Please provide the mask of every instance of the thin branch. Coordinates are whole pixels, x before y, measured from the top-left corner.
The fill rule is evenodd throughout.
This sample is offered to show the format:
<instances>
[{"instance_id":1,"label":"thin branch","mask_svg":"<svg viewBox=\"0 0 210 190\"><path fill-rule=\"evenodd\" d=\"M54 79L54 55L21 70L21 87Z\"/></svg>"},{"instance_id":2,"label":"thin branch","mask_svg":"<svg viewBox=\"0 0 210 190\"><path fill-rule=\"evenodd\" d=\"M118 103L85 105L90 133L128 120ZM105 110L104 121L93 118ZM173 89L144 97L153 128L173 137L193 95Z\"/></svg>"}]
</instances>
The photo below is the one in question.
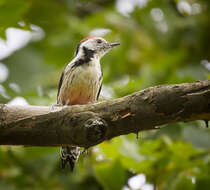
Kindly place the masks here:
<instances>
[{"instance_id":1,"label":"thin branch","mask_svg":"<svg viewBox=\"0 0 210 190\"><path fill-rule=\"evenodd\" d=\"M125 97L117 99L105 101L96 104L55 107L53 108L41 106L24 106L0 105L0 145L21 145L44 146L77 145L86 148L100 143L108 139L118 136L145 130L157 129L157 126L170 123L184 121L202 120L206 121L210 120L210 80L187 83L176 85L164 85L153 87L137 92Z\"/></svg>"}]
</instances>

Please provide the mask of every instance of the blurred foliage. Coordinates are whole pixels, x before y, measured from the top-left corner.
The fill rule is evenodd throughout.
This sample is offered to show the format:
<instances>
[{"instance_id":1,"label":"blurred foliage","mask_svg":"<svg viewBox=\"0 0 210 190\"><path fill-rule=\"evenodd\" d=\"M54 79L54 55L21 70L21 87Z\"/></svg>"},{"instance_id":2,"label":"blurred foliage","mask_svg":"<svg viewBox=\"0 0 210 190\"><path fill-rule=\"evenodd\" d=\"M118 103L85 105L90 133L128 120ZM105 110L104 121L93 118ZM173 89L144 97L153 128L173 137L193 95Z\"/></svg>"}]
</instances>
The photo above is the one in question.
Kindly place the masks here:
<instances>
[{"instance_id":1,"label":"blurred foliage","mask_svg":"<svg viewBox=\"0 0 210 190\"><path fill-rule=\"evenodd\" d=\"M206 79L210 76L208 71L201 62L209 64L210 56L210 1L200 0L172 0L128 1L95 0L91 1L77 0L0 0L0 37L6 41L7 37L6 33L7 29L13 27L32 32L38 28L44 34L42 38L30 41L27 45L19 49L0 61L9 69L9 77L0 84L0 103L7 103L16 97L22 96L32 105L49 105L55 102L59 78L63 68L73 57L77 43L84 37L89 35L94 29L103 28L111 30L105 37L108 41L121 41L121 46L113 50L103 58L102 65L104 76L104 88L102 92L102 96L107 93L113 98L120 97L147 87L162 84L180 83ZM4 146L0 147L0 189L8 190L27 189L37 190L48 189L58 190L65 189L105 190L132 189L127 182L131 177L141 173L145 174L147 183L154 185L154 189L163 190L177 190L181 189L204 190L210 189L210 130L204 128L204 122L168 124L160 130L141 133L141 137L137 141L134 135L122 136L103 143L91 149L88 155L82 155L74 173L60 170L59 148L25 147L18 147ZM10 86L14 83L20 87L19 92ZM126 3L123 7L130 12L123 12L119 7ZM137 2L133 9L128 7ZM139 2L148 2L143 5Z\"/></svg>"}]
</instances>

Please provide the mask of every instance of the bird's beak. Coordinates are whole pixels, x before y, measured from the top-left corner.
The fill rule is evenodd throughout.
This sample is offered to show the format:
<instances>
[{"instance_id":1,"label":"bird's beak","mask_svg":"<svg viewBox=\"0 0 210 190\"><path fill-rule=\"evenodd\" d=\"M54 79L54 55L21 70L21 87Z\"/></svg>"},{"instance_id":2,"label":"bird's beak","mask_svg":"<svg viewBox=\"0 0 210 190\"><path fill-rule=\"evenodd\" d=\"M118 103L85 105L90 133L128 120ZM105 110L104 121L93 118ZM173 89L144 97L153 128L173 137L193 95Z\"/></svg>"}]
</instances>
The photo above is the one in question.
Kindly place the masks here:
<instances>
[{"instance_id":1,"label":"bird's beak","mask_svg":"<svg viewBox=\"0 0 210 190\"><path fill-rule=\"evenodd\" d=\"M114 47L120 45L120 43L118 42L112 42L114 43L109 43L110 47Z\"/></svg>"}]
</instances>

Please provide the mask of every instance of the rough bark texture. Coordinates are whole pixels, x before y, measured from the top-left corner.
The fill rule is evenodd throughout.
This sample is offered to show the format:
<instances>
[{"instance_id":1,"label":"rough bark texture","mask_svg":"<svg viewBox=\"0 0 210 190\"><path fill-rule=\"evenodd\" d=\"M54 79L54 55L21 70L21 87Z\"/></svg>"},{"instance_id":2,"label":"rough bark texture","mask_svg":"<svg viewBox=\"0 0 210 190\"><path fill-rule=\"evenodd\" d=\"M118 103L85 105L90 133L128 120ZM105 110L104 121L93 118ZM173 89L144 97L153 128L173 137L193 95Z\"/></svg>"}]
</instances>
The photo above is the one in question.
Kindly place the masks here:
<instances>
[{"instance_id":1,"label":"rough bark texture","mask_svg":"<svg viewBox=\"0 0 210 190\"><path fill-rule=\"evenodd\" d=\"M45 146L76 145L87 148L114 137L131 133L135 133L139 131L154 129L160 125L174 122L185 121L202 120L206 121L210 119L210 80L191 83L187 83L176 85L164 85L153 87L137 92L125 97L117 99L105 101L96 104L55 107L53 109L49 107L31 106L22 106L0 105L0 145L22 145Z\"/></svg>"}]
</instances>

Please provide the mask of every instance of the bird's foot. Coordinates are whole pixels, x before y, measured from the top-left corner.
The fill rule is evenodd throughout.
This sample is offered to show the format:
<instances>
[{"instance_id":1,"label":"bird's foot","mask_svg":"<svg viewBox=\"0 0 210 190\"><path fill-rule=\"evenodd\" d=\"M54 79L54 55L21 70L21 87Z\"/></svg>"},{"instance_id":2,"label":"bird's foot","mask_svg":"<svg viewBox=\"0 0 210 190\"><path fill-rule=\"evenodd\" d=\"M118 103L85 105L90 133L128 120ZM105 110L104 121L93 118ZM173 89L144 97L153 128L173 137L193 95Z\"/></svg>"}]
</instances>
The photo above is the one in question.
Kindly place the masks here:
<instances>
[{"instance_id":1,"label":"bird's foot","mask_svg":"<svg viewBox=\"0 0 210 190\"><path fill-rule=\"evenodd\" d=\"M82 152L82 154L88 155L89 152L89 148L84 148Z\"/></svg>"},{"instance_id":2,"label":"bird's foot","mask_svg":"<svg viewBox=\"0 0 210 190\"><path fill-rule=\"evenodd\" d=\"M53 111L57 108L63 106L63 105L55 103L53 103L50 107L50 111Z\"/></svg>"}]
</instances>

